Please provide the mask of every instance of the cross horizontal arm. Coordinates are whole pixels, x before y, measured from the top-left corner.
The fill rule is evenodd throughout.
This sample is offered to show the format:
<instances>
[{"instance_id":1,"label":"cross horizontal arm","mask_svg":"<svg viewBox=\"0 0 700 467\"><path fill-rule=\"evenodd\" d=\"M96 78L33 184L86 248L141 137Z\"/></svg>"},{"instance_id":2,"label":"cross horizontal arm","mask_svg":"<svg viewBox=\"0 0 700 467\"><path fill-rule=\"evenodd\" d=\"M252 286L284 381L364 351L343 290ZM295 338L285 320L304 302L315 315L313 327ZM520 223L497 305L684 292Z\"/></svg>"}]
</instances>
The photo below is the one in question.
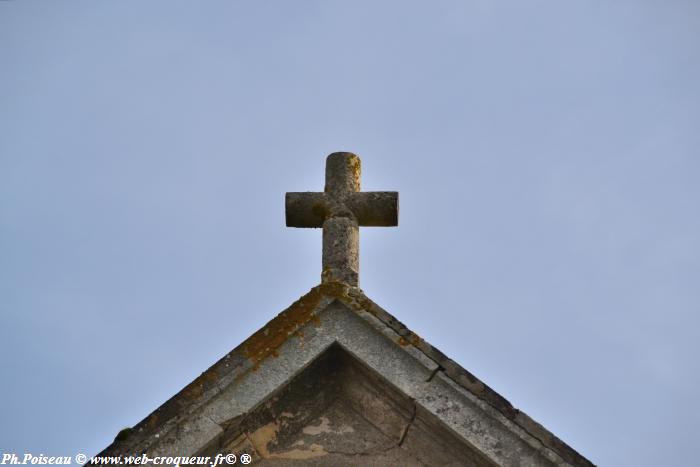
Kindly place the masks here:
<instances>
[{"instance_id":1,"label":"cross horizontal arm","mask_svg":"<svg viewBox=\"0 0 700 467\"><path fill-rule=\"evenodd\" d=\"M398 225L398 215L399 207L398 192L392 191L385 191L381 192L356 192L349 195L345 203L355 215L360 226L392 227Z\"/></svg>"},{"instance_id":2,"label":"cross horizontal arm","mask_svg":"<svg viewBox=\"0 0 700 467\"><path fill-rule=\"evenodd\" d=\"M324 192L288 192L285 197L286 225L290 227L304 227L321 228L326 219L336 216L342 217L346 215L348 210L355 218L359 226L398 226L398 192L356 192L348 193L340 204Z\"/></svg>"},{"instance_id":3,"label":"cross horizontal arm","mask_svg":"<svg viewBox=\"0 0 700 467\"><path fill-rule=\"evenodd\" d=\"M287 192L285 196L285 207L286 227L315 228L321 228L326 217L326 204L323 192Z\"/></svg>"}]
</instances>

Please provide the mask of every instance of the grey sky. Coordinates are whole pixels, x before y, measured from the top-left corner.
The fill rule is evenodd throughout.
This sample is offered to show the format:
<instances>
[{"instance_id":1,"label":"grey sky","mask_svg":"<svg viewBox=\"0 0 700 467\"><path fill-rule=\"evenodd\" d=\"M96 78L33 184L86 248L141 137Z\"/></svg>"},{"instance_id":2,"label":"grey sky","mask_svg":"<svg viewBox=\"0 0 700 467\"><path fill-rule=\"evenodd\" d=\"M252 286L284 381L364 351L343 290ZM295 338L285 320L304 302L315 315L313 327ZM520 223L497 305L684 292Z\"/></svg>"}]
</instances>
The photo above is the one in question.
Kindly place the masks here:
<instances>
[{"instance_id":1,"label":"grey sky","mask_svg":"<svg viewBox=\"0 0 700 467\"><path fill-rule=\"evenodd\" d=\"M0 285L1 451L68 455L98 452L124 427L135 424L320 280L320 231L284 228L284 191L322 190L325 155L338 150L355 151L363 160L363 189L401 192L400 228L361 230L361 287L375 301L594 462L612 466L690 465L696 458L700 372L700 208L700 94L700 3L693 1L487 1L417 2L45 1L0 1Z\"/></svg>"}]
</instances>

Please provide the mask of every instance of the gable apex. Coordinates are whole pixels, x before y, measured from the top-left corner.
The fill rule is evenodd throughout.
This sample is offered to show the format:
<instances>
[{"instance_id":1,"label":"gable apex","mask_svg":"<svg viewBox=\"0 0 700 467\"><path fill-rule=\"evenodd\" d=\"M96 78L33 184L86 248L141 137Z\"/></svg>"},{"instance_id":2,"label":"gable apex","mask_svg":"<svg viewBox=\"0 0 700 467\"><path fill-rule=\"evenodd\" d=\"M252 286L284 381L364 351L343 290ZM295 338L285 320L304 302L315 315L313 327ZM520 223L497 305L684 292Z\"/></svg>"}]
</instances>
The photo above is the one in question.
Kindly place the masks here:
<instances>
[{"instance_id":1,"label":"gable apex","mask_svg":"<svg viewBox=\"0 0 700 467\"><path fill-rule=\"evenodd\" d=\"M369 387L381 380L386 393L399 394L393 398L408 401L420 423L439 433L449 433L460 442L451 444L493 465L593 465L583 457L455 362L414 333L367 297L359 288L338 282L325 282L311 290L274 318L133 428L126 439L117 440L99 455L129 455L146 452L150 455L192 455L231 449L235 440L259 459L271 462L270 452L280 456L279 439L273 436L265 446L254 436L253 415L277 402L276 397L287 388L333 348L342 349L344 357L338 357L339 362L355 362L347 368L366 368L363 387ZM352 397L339 397L333 413L349 414L353 411L338 408L355 406ZM308 444L294 449L295 455L308 455L314 448L321 462L323 445L317 443L312 449ZM279 418L272 426L277 426L283 422ZM482 465L473 461L463 465Z\"/></svg>"}]
</instances>

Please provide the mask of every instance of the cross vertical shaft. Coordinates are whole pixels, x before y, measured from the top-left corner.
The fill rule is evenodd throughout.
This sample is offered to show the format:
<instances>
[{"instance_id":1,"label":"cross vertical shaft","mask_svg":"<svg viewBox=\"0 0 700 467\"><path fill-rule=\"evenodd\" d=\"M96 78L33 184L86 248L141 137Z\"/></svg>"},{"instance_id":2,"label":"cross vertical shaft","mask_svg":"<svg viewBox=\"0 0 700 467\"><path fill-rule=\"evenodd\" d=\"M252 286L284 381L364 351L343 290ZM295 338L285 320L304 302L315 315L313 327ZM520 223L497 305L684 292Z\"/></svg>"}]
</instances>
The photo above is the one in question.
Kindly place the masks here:
<instances>
[{"instance_id":1,"label":"cross vertical shaft","mask_svg":"<svg viewBox=\"0 0 700 467\"><path fill-rule=\"evenodd\" d=\"M331 281L339 281L355 286L359 285L359 226L355 215L344 206L345 199L349 197L350 193L359 192L361 167L359 157L351 153L332 153L326 160L325 187L324 192L330 195L331 202L335 205L334 215L327 217L323 224L322 267L322 282Z\"/></svg>"},{"instance_id":2,"label":"cross vertical shaft","mask_svg":"<svg viewBox=\"0 0 700 467\"><path fill-rule=\"evenodd\" d=\"M323 227L322 270L322 282L341 282L354 286L359 286L359 226L396 226L398 222L398 192L360 192L360 158L354 154L346 152L340 152L329 155L326 161L325 184L324 192L287 192L286 197L286 225L292 227Z\"/></svg>"}]
</instances>

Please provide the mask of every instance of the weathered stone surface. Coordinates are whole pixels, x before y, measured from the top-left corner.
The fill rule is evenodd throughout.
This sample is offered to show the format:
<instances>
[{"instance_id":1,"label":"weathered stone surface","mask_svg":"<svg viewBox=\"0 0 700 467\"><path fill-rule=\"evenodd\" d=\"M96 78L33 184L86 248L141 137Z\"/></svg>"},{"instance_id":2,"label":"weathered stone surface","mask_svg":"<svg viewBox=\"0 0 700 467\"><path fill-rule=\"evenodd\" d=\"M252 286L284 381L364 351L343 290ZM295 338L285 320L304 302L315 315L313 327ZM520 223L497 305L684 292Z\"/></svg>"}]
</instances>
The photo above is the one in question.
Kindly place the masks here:
<instances>
[{"instance_id":1,"label":"weathered stone surface","mask_svg":"<svg viewBox=\"0 0 700 467\"><path fill-rule=\"evenodd\" d=\"M359 285L359 226L398 226L398 192L360 192L360 158L352 153L338 152L328 156L326 163L326 181L323 193L309 192L288 192L285 198L286 225L290 227L323 227L322 282L340 282L355 286Z\"/></svg>"},{"instance_id":2,"label":"weathered stone surface","mask_svg":"<svg viewBox=\"0 0 700 467\"><path fill-rule=\"evenodd\" d=\"M329 194L318 192L288 192L285 196L286 224L288 227L309 228L321 228L325 220L335 214L340 217L353 215L359 226L374 227L390 227L398 225L398 192L358 192L346 194L343 200L344 206L333 202L339 194Z\"/></svg>"},{"instance_id":3,"label":"weathered stone surface","mask_svg":"<svg viewBox=\"0 0 700 467\"><path fill-rule=\"evenodd\" d=\"M417 407L412 398L403 394L339 345L334 344L286 386L245 416L239 425L242 434L233 433L231 442L222 441L221 446L236 445L234 451L240 452L240 445L249 439L251 448L259 457L262 465L298 465L298 461L315 459L323 465L462 465L491 465L488 461L458 440L426 411L417 416ZM198 454L213 454L219 450L213 445L210 451ZM392 460L394 464L381 464Z\"/></svg>"},{"instance_id":4,"label":"weathered stone surface","mask_svg":"<svg viewBox=\"0 0 700 467\"><path fill-rule=\"evenodd\" d=\"M589 462L501 398L490 395L491 390L441 354L364 296L359 289L336 283L326 283L312 290L163 406L136 426L127 440L117 441L102 454L163 453L181 455L235 452L251 454L262 465L462 465L560 465L589 466ZM469 385L460 384L461 378L468 378ZM431 457L425 454L430 450L436 453Z\"/></svg>"},{"instance_id":5,"label":"weathered stone surface","mask_svg":"<svg viewBox=\"0 0 700 467\"><path fill-rule=\"evenodd\" d=\"M323 239L322 254L323 260L322 281L328 281L338 280L348 284L357 284L359 280L359 230L355 220L347 217L332 217L325 220L323 227Z\"/></svg>"}]
</instances>

